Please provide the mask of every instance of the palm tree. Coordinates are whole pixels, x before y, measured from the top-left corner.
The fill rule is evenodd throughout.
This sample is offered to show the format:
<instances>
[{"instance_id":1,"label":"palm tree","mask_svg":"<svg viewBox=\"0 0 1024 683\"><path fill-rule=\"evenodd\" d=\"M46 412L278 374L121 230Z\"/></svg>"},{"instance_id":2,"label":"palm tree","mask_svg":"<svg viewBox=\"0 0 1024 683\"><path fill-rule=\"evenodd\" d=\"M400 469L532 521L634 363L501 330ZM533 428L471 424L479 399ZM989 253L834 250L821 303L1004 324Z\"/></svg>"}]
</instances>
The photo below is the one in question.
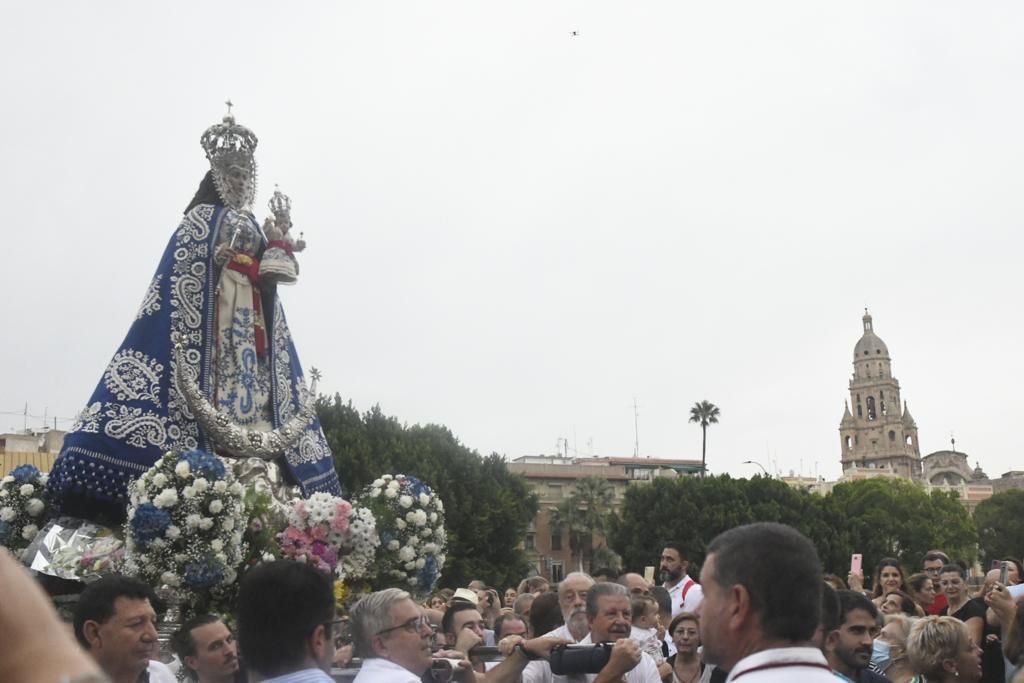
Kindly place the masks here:
<instances>
[{"instance_id":1,"label":"palm tree","mask_svg":"<svg viewBox=\"0 0 1024 683\"><path fill-rule=\"evenodd\" d=\"M551 508L548 512L550 529L555 534L561 535L562 531L567 529L569 533L570 559L579 554L580 567L582 568L581 527L581 514L575 499L571 496L562 500L555 508Z\"/></svg>"},{"instance_id":2,"label":"palm tree","mask_svg":"<svg viewBox=\"0 0 1024 683\"><path fill-rule=\"evenodd\" d=\"M578 557L578 571L584 571L584 558L589 550L592 554L593 536L598 535L605 536L608 531L610 517L613 512L614 502L614 489L609 481L601 477L593 476L577 480L574 492L549 511L549 524L552 530L559 534L564 529L568 529L571 554Z\"/></svg>"},{"instance_id":3,"label":"palm tree","mask_svg":"<svg viewBox=\"0 0 1024 683\"><path fill-rule=\"evenodd\" d=\"M613 486L607 479L594 476L578 480L572 497L579 511L581 531L584 535L581 545L580 569L582 572L583 554L589 554L592 561L594 546L594 536L606 537L609 530L610 519L613 512L615 499Z\"/></svg>"},{"instance_id":4,"label":"palm tree","mask_svg":"<svg viewBox=\"0 0 1024 683\"><path fill-rule=\"evenodd\" d=\"M706 476L706 439L707 427L711 424L717 424L720 411L718 407L706 400L697 403L691 408L689 422L694 423L699 423L702 429L702 462L701 477Z\"/></svg>"}]
</instances>

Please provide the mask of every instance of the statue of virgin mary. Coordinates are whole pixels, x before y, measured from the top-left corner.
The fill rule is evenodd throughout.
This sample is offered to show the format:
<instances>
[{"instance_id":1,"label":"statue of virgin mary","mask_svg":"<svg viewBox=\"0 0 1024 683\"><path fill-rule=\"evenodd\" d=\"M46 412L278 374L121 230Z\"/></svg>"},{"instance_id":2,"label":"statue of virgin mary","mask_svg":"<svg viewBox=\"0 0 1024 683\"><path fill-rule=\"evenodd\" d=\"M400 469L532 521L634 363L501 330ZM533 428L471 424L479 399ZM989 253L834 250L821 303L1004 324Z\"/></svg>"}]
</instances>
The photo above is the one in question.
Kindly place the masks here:
<instances>
[{"instance_id":1,"label":"statue of virgin mary","mask_svg":"<svg viewBox=\"0 0 1024 683\"><path fill-rule=\"evenodd\" d=\"M308 390L277 292L278 284L291 284L297 271L292 253L302 247L288 237L290 203L278 192L270 204L275 213L261 228L252 213L256 182L255 150L258 138L247 128L237 123L229 111L222 121L207 129L200 140L211 166L167 246L126 337L105 370L88 403L69 432L49 479L49 491L61 513L92 519L115 521L124 517L129 483L147 470L168 450L197 448L279 469L285 484L298 486L305 495L318 491L342 494L332 455L313 410L315 386ZM264 256L275 259L275 267L260 267Z\"/></svg>"}]
</instances>

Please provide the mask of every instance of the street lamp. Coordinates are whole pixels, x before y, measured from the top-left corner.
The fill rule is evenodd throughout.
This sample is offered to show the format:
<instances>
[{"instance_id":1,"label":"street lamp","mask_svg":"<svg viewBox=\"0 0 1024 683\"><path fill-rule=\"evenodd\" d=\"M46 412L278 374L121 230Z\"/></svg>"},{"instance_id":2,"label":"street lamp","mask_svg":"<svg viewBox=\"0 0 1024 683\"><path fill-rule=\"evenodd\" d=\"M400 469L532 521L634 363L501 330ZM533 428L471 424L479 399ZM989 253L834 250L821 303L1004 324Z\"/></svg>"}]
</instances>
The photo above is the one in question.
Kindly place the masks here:
<instances>
[{"instance_id":1,"label":"street lamp","mask_svg":"<svg viewBox=\"0 0 1024 683\"><path fill-rule=\"evenodd\" d=\"M765 467L760 463L756 461L750 460L746 460L741 464L752 464L756 465L761 468L767 478L771 478L771 476Z\"/></svg>"}]
</instances>

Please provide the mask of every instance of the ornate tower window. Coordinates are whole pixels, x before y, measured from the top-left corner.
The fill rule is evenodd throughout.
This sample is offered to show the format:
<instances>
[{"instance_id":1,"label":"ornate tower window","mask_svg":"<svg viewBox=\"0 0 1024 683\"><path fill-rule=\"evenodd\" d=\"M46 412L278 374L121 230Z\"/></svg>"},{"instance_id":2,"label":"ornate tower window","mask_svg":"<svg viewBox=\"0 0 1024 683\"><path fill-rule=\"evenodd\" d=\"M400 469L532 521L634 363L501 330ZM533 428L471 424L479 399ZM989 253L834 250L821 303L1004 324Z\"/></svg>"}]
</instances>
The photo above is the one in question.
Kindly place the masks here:
<instances>
[{"instance_id":1,"label":"ornate tower window","mask_svg":"<svg viewBox=\"0 0 1024 683\"><path fill-rule=\"evenodd\" d=\"M890 430L888 434L890 443L894 443L896 440L896 436L895 431L891 430Z\"/></svg>"},{"instance_id":2,"label":"ornate tower window","mask_svg":"<svg viewBox=\"0 0 1024 683\"><path fill-rule=\"evenodd\" d=\"M868 396L866 400L867 410L867 420L875 420L877 416L876 414L875 401L873 396Z\"/></svg>"}]
</instances>

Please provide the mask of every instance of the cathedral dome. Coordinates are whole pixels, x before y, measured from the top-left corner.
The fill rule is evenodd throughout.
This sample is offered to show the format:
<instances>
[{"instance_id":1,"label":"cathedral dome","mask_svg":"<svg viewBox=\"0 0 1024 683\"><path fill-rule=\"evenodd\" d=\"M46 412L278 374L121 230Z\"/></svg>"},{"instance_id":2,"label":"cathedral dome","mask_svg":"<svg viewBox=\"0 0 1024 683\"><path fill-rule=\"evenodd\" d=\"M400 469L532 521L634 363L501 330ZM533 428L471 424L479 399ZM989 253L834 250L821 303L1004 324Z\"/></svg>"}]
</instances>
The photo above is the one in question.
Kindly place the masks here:
<instances>
[{"instance_id":1,"label":"cathedral dome","mask_svg":"<svg viewBox=\"0 0 1024 683\"><path fill-rule=\"evenodd\" d=\"M873 332L872 318L866 310L862 319L864 326L864 333L856 345L854 351L854 360L882 359L889 360L889 355L886 344Z\"/></svg>"}]
</instances>

